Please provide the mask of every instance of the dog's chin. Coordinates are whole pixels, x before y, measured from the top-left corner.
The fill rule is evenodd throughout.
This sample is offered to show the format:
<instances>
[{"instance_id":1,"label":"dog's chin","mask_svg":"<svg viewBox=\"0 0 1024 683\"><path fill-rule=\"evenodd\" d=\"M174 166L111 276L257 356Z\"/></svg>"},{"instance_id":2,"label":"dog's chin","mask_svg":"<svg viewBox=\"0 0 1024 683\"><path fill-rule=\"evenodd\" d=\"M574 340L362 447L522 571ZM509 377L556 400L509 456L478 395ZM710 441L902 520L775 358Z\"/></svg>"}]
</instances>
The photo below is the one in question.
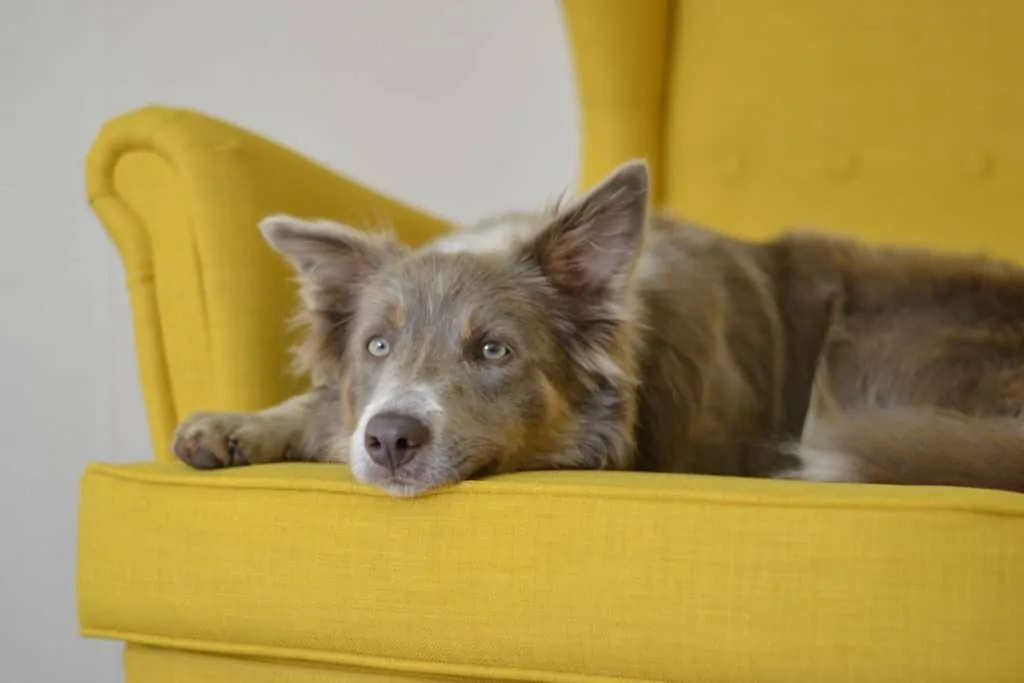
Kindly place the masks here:
<instances>
[{"instance_id":1,"label":"dog's chin","mask_svg":"<svg viewBox=\"0 0 1024 683\"><path fill-rule=\"evenodd\" d=\"M385 491L390 496L398 498L415 498L454 482L436 483L427 483L406 481L397 476L391 476L376 482L364 482L375 486Z\"/></svg>"},{"instance_id":2,"label":"dog's chin","mask_svg":"<svg viewBox=\"0 0 1024 683\"><path fill-rule=\"evenodd\" d=\"M395 471L372 462L369 458L352 457L349 464L354 478L361 483L378 488L395 497L406 498L417 497L440 488L455 484L468 478L452 468L435 468L414 462Z\"/></svg>"}]
</instances>

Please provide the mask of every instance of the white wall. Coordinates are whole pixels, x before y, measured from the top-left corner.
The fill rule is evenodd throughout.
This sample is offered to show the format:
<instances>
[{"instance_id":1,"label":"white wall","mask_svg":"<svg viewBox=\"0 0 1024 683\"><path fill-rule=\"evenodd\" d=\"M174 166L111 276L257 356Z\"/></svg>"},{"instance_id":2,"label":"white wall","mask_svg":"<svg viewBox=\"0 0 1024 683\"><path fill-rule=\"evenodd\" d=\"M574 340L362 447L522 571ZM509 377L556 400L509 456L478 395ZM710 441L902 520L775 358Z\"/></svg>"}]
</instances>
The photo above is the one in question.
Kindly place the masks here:
<instances>
[{"instance_id":1,"label":"white wall","mask_svg":"<svg viewBox=\"0 0 1024 683\"><path fill-rule=\"evenodd\" d=\"M560 16L553 0L304 0L89 0L3 0L0 4L0 206L4 220L0 258L0 582L0 681L120 681L120 647L78 638L74 589L75 535L78 476L88 461L150 458L135 362L129 310L116 253L85 203L83 159L103 120L150 102L195 107L269 135L359 179L454 219L468 220L490 210L537 205L576 180L577 128L569 59Z\"/></svg>"}]
</instances>

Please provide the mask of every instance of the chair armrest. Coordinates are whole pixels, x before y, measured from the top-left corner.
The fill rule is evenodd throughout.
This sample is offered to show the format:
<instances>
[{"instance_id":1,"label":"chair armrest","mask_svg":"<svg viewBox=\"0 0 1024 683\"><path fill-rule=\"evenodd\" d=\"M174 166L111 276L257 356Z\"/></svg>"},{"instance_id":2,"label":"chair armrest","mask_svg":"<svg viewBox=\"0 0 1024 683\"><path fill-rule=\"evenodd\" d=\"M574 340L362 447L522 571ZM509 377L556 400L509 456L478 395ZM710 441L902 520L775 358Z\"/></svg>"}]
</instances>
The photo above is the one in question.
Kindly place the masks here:
<instances>
[{"instance_id":1,"label":"chair armrest","mask_svg":"<svg viewBox=\"0 0 1024 683\"><path fill-rule=\"evenodd\" d=\"M256 225L261 218L277 212L333 219L359 227L375 219L388 221L405 242L416 245L448 229L445 223L329 170L259 136L197 112L151 106L116 118L104 125L88 156L87 183L90 204L120 253L130 295L140 374L156 458L166 458L172 431L179 420L194 410L256 410L301 390L303 381L289 376L287 350L295 339L285 323L298 304L289 268L265 243Z\"/></svg>"}]
</instances>

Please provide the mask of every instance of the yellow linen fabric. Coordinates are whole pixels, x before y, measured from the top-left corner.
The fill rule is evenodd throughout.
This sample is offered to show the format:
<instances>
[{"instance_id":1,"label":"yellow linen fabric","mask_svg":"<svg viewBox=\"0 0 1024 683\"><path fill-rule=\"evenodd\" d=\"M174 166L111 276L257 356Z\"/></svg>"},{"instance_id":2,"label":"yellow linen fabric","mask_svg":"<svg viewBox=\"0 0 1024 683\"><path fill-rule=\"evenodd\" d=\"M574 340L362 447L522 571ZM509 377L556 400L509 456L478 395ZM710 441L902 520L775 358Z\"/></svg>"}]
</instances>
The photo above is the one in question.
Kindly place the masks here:
<instances>
[{"instance_id":1,"label":"yellow linen fabric","mask_svg":"<svg viewBox=\"0 0 1024 683\"><path fill-rule=\"evenodd\" d=\"M469 483L416 500L398 500L354 483L344 466L291 464L199 473L177 463L90 467L84 478L80 519L79 600L85 634L184 650L362 667L377 671L504 680L593 681L613 679L786 683L1019 682L1024 658L1024 496L980 490L821 484L629 473L578 472L522 474Z\"/></svg>"},{"instance_id":2,"label":"yellow linen fabric","mask_svg":"<svg viewBox=\"0 0 1024 683\"><path fill-rule=\"evenodd\" d=\"M1019 199L1024 177L1024 49L1018 30L1024 23L1024 5L1014 0L963 2L864 0L853 2L730 0L563 0L577 68L583 132L581 185L588 186L625 158L646 154L656 163L660 203L671 211L743 237L761 239L785 227L819 227L876 242L978 252L1024 261L1024 203Z\"/></svg>"}]
</instances>

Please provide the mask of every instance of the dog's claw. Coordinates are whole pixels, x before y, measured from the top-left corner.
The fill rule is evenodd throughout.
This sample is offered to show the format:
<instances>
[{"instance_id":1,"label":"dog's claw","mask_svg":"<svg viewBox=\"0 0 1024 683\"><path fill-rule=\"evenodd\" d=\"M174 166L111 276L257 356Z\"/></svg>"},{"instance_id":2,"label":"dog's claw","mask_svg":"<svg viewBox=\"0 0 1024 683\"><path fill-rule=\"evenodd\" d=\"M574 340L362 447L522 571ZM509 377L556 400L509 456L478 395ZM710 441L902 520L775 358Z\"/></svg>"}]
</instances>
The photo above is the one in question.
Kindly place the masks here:
<instances>
[{"instance_id":1,"label":"dog's claw","mask_svg":"<svg viewBox=\"0 0 1024 683\"><path fill-rule=\"evenodd\" d=\"M232 465L241 465L248 464L248 459L239 441L236 437L232 436L228 441L227 447L230 460Z\"/></svg>"}]
</instances>

